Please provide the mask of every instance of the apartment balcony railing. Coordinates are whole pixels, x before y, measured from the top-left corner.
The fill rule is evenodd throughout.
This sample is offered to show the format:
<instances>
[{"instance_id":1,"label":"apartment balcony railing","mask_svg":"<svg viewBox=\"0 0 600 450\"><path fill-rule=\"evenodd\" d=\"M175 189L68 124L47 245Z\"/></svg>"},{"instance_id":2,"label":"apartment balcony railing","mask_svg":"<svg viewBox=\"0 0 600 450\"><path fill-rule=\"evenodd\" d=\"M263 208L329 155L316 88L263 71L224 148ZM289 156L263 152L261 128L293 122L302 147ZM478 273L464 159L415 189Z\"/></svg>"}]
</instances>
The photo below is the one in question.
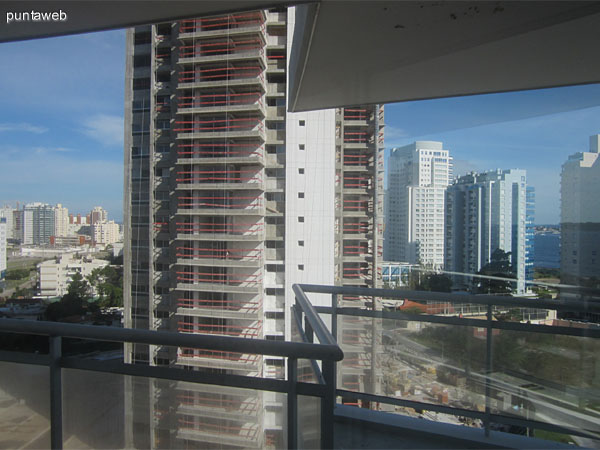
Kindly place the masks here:
<instances>
[{"instance_id":1,"label":"apartment balcony railing","mask_svg":"<svg viewBox=\"0 0 600 450\"><path fill-rule=\"evenodd\" d=\"M197 83L208 82L231 81L249 79L253 80L258 78L262 82L264 79L263 73L264 69L261 65L246 65L242 66L229 65L222 67L214 67L190 70L186 70L180 71L178 79L179 83Z\"/></svg>"},{"instance_id":2,"label":"apartment balcony railing","mask_svg":"<svg viewBox=\"0 0 600 450\"><path fill-rule=\"evenodd\" d=\"M177 281L186 284L195 284L199 283L220 284L233 286L252 287L258 287L262 281L261 275L254 274L234 273L220 273L208 272L186 271L177 271Z\"/></svg>"},{"instance_id":3,"label":"apartment balcony railing","mask_svg":"<svg viewBox=\"0 0 600 450\"><path fill-rule=\"evenodd\" d=\"M218 132L249 131L257 129L262 130L262 119L258 117L248 117L244 118L226 118L206 120L192 120L176 121L175 123L177 127L174 131L185 133L211 133Z\"/></svg>"},{"instance_id":4,"label":"apartment balcony railing","mask_svg":"<svg viewBox=\"0 0 600 450\"><path fill-rule=\"evenodd\" d=\"M262 197L252 196L216 196L207 195L203 196L179 196L178 207L182 209L210 209L233 210L249 210L260 209L263 205Z\"/></svg>"},{"instance_id":5,"label":"apartment balcony railing","mask_svg":"<svg viewBox=\"0 0 600 450\"><path fill-rule=\"evenodd\" d=\"M262 92L242 92L240 93L204 94L205 95L181 96L178 97L178 109L181 110L196 108L209 108L258 104L258 105L262 106Z\"/></svg>"},{"instance_id":6,"label":"apartment balcony railing","mask_svg":"<svg viewBox=\"0 0 600 450\"><path fill-rule=\"evenodd\" d=\"M264 155L264 145L255 145L244 143L231 143L216 142L212 143L193 143L185 144L181 143L177 145L177 155L180 160L178 163L185 164L190 164L187 160L196 159L206 159L208 160L216 158L245 158L261 160Z\"/></svg>"},{"instance_id":7,"label":"apartment balcony railing","mask_svg":"<svg viewBox=\"0 0 600 450\"><path fill-rule=\"evenodd\" d=\"M245 222L225 223L204 221L191 223L183 222L176 222L176 230L178 234L194 236L200 234L208 233L209 234L222 234L227 236L231 235L238 236L261 236L264 231L264 222Z\"/></svg>"},{"instance_id":8,"label":"apartment balcony railing","mask_svg":"<svg viewBox=\"0 0 600 450\"><path fill-rule=\"evenodd\" d=\"M200 42L194 45L184 45L179 47L179 58L194 58L244 54L250 52L258 52L262 54L264 43L260 38L251 38L249 39L231 40L227 40L220 42Z\"/></svg>"},{"instance_id":9,"label":"apartment balcony railing","mask_svg":"<svg viewBox=\"0 0 600 450\"><path fill-rule=\"evenodd\" d=\"M215 444L249 439L247 445L260 445L260 436L252 433L252 419L261 405L249 398L228 396L214 404L209 387L285 393L284 409L286 416L284 431L288 448L424 447L431 448L564 448L568 446L536 438L496 431L500 424L523 430L543 430L583 439L586 446L597 446L600 435L597 374L599 326L590 323L567 327L564 322L539 324L494 319L521 307L555 311L600 312L600 305L592 301L562 301L330 286L294 285L295 302L291 310L291 331L297 342L272 341L205 334L175 333L5 319L0 319L1 332L49 336L49 354L1 351L0 360L14 367L46 366L47 388L40 382L33 394L50 398L49 415L50 443L45 447L63 448L63 430L73 418L63 414L63 406L72 400L66 395L71 386L61 379L76 369L80 378L100 374L176 381L204 387L190 395L174 390L173 398L180 406L178 419L169 424L182 436L200 440L209 435ZM180 363L194 365L194 359L238 367L253 366L265 355L285 358L287 380L110 361L100 361L62 354L62 337L177 347ZM413 302L457 305L471 304L485 307L485 317L431 314L402 308L408 298ZM187 418L185 407L237 411L248 409L248 420L225 425L203 414ZM336 341L336 336L375 336L373 347L344 356ZM371 299L376 306L383 299L398 302L396 309L338 306L341 298ZM331 305L313 307L308 298L312 294L331 295ZM415 382L414 388L396 385L393 380L412 370L405 379ZM553 372L550 362L564 361L564 370ZM12 429L3 431L3 438L11 439ZM358 328L346 328L354 320ZM9 377L1 377L0 383L6 383ZM24 376L17 382L29 383Z\"/></svg>"},{"instance_id":10,"label":"apartment balcony railing","mask_svg":"<svg viewBox=\"0 0 600 450\"><path fill-rule=\"evenodd\" d=\"M221 300L194 298L179 298L177 301L178 308L182 311L180 315L197 315L192 311L197 311L201 315L203 311L207 316L212 316L212 312L230 316L243 318L256 316L261 311L262 305L262 301L258 300L233 299Z\"/></svg>"},{"instance_id":11,"label":"apartment balcony railing","mask_svg":"<svg viewBox=\"0 0 600 450\"><path fill-rule=\"evenodd\" d=\"M440 443L439 448L452 448L451 440L457 438L466 440L456 448L464 448L469 440L480 448L490 444L520 448L535 446L539 448L555 447L557 443L495 431L511 428L513 433L532 435L535 429L574 438L583 437L580 445L597 447L600 443L600 414L595 406L600 399L599 380L595 370L600 349L600 325L579 323L569 326L551 319L550 311L575 311L600 312L600 303L591 301L569 301L451 294L417 291L307 285L294 285L295 298L312 294L331 294L331 306L314 307L331 325L332 334L348 354L336 366L336 379L343 389L336 389L337 397L347 406L337 407L335 415L348 413L353 419L346 430L350 437L359 417L371 417L373 434L377 433L383 417L412 433L418 427L426 435L450 423L459 424L440 432L448 438L445 445ZM533 307L547 319L538 324L530 323L520 311L531 312ZM352 307L339 307L341 298L356 298L368 301ZM356 440L344 439L343 445L356 448L364 444L365 429ZM371 307L385 299L396 304L396 308ZM515 315L515 320L497 319L507 314ZM410 379L416 385L414 394L407 386ZM414 410L422 412L416 422ZM420 428L423 419L430 419Z\"/></svg>"},{"instance_id":12,"label":"apartment balcony railing","mask_svg":"<svg viewBox=\"0 0 600 450\"><path fill-rule=\"evenodd\" d=\"M233 30L243 28L259 26L263 25L265 18L261 11L246 13L232 14L216 17L210 17L179 21L179 33L191 33L208 32L222 30Z\"/></svg>"},{"instance_id":13,"label":"apartment balcony railing","mask_svg":"<svg viewBox=\"0 0 600 450\"><path fill-rule=\"evenodd\" d=\"M196 324L183 321L178 321L178 331L183 333L202 334L212 334L226 336L243 337L241 338L255 339L261 336L262 330L262 322L256 321L248 325L234 324Z\"/></svg>"},{"instance_id":14,"label":"apartment balcony railing","mask_svg":"<svg viewBox=\"0 0 600 450\"><path fill-rule=\"evenodd\" d=\"M217 183L236 184L258 184L262 183L262 177L260 171L251 168L249 169L220 169L184 170L176 172L177 177L176 182L184 184L213 184Z\"/></svg>"},{"instance_id":15,"label":"apartment balcony railing","mask_svg":"<svg viewBox=\"0 0 600 450\"><path fill-rule=\"evenodd\" d=\"M262 249L250 248L218 248L182 247L176 247L176 257L183 260L206 260L239 261L261 261L263 256Z\"/></svg>"},{"instance_id":16,"label":"apartment balcony railing","mask_svg":"<svg viewBox=\"0 0 600 450\"><path fill-rule=\"evenodd\" d=\"M307 432L314 431L324 447L333 448L333 416L334 394L333 363L343 358L343 353L312 306L299 298L296 308L304 314L306 322L319 340L319 344L303 342L286 342L212 335L163 332L58 323L0 319L0 332L48 336L50 345L48 354L28 353L5 351L0 352L0 361L7 362L20 366L39 365L48 367L49 388L35 389L35 395L47 395L50 401L49 414L49 442L40 446L58 449L63 448L63 425L63 404L71 401L63 394L63 374L74 369L83 372L168 380L262 391L279 392L286 396L287 426L288 448L299 448L299 437ZM287 380L186 370L174 367L151 366L143 364L128 364L117 361L100 361L62 354L62 338L70 338L176 347L181 361L197 359L207 359L238 362L240 366L253 364L261 359L262 355L287 358ZM211 434L226 443L229 438L244 438L255 440L259 428L244 425L238 430L228 428L221 423L211 420L193 420L184 416L176 426L179 434L190 433L194 435ZM298 381L298 359L320 361L324 372L320 385ZM321 402L320 419L313 430L304 429L300 415L304 399L314 397ZM256 413L257 404L252 401L235 401L232 397L228 397L232 402L228 407ZM182 398L181 404L187 406L191 403L210 406L210 401L205 394L202 398ZM3 438L10 439L10 431L4 431ZM86 405L95 410L99 405ZM46 426L42 423L42 436ZM20 443L16 441L11 445L15 446ZM219 405L225 405L220 399Z\"/></svg>"},{"instance_id":17,"label":"apartment balcony railing","mask_svg":"<svg viewBox=\"0 0 600 450\"><path fill-rule=\"evenodd\" d=\"M344 121L365 121L369 119L369 114L366 109L360 108L344 108Z\"/></svg>"}]
</instances>

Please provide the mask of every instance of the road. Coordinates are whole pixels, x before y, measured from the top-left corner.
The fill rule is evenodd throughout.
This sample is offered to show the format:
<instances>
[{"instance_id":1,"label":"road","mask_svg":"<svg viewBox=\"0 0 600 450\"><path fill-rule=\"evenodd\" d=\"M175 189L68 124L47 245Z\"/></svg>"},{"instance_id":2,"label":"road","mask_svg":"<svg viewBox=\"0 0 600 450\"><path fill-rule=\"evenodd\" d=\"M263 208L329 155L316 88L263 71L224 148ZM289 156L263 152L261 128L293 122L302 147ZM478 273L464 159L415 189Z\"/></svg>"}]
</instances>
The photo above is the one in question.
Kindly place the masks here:
<instances>
[{"instance_id":1,"label":"road","mask_svg":"<svg viewBox=\"0 0 600 450\"><path fill-rule=\"evenodd\" d=\"M594 430L600 437L600 414L590 410L583 412L564 400L553 396L550 390L544 388L543 392L527 388L522 386L532 384L530 380L512 375L500 374L490 374L490 388L530 401L534 408L528 419L551 423L559 424L576 429L583 429ZM419 360L424 364L433 364L442 365L464 373L464 367L458 367L451 364L436 351L394 331L383 331L385 336L393 340L399 347L387 349L401 359L406 358L410 360ZM482 374L470 372L471 381L485 385L486 377ZM595 441L585 440L586 445ZM505 411L514 414L513 409ZM600 444L597 440L596 447Z\"/></svg>"}]
</instances>

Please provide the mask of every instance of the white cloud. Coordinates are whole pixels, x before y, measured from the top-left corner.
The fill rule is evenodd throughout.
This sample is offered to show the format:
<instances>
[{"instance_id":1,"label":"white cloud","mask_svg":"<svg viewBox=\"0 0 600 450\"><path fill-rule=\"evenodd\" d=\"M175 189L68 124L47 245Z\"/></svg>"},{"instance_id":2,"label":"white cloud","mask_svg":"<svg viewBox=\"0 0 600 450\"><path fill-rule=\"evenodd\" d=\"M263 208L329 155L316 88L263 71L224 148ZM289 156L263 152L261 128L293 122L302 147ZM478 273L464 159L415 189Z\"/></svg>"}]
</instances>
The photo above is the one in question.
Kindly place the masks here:
<instances>
[{"instance_id":1,"label":"white cloud","mask_svg":"<svg viewBox=\"0 0 600 450\"><path fill-rule=\"evenodd\" d=\"M41 134L47 132L48 128L35 125L27 123L0 123L0 132L26 132L30 133Z\"/></svg>"},{"instance_id":2,"label":"white cloud","mask_svg":"<svg viewBox=\"0 0 600 450\"><path fill-rule=\"evenodd\" d=\"M123 146L124 122L123 117L104 114L98 114L84 121L84 125L86 129L82 132L88 136L100 142L106 146Z\"/></svg>"}]
</instances>

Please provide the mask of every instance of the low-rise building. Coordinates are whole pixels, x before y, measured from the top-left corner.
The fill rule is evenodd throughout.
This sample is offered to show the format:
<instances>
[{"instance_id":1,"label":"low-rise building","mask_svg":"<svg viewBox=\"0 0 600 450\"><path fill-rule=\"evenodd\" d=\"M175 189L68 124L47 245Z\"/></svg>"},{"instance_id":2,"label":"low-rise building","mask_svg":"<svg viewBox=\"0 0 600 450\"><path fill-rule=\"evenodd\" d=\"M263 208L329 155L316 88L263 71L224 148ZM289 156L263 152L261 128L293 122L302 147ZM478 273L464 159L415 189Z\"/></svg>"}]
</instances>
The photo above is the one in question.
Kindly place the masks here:
<instances>
[{"instance_id":1,"label":"low-rise building","mask_svg":"<svg viewBox=\"0 0 600 450\"><path fill-rule=\"evenodd\" d=\"M38 264L38 268L40 284L40 296L49 298L62 296L67 293L68 287L74 275L78 273L85 277L91 274L94 269L101 268L106 266L110 263L106 260L94 259L87 257L77 257L72 254L64 254L53 260L45 261ZM92 295L96 294L92 291Z\"/></svg>"}]
</instances>

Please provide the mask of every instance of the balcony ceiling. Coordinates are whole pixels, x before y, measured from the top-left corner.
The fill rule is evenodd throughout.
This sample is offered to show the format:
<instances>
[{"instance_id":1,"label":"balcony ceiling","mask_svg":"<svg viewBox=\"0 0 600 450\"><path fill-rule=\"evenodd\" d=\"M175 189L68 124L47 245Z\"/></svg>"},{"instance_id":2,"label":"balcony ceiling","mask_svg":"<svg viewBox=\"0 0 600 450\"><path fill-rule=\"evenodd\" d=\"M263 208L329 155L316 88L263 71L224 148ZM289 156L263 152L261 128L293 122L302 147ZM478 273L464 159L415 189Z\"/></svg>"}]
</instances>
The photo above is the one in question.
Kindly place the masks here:
<instances>
[{"instance_id":1,"label":"balcony ceiling","mask_svg":"<svg viewBox=\"0 0 600 450\"><path fill-rule=\"evenodd\" d=\"M587 83L600 81L600 2L556 1L481 1L477 2L407 1L335 2L324 1L315 5L301 7L303 30L295 36L295 52L291 61L290 110L298 111L353 104L392 102Z\"/></svg>"},{"instance_id":2,"label":"balcony ceiling","mask_svg":"<svg viewBox=\"0 0 600 450\"><path fill-rule=\"evenodd\" d=\"M477 2L407 1L323 1L299 5L296 21L300 26L296 30L291 60L289 109L298 111L365 103L381 103L600 82L600 2L560 1L481 1ZM182 1L126 1L120 2L87 0L61 3L38 1L2 2L2 11L66 11L69 19L65 22L4 23L0 30L0 42L94 31L231 11L297 3L293 1L262 0Z\"/></svg>"}]
</instances>

